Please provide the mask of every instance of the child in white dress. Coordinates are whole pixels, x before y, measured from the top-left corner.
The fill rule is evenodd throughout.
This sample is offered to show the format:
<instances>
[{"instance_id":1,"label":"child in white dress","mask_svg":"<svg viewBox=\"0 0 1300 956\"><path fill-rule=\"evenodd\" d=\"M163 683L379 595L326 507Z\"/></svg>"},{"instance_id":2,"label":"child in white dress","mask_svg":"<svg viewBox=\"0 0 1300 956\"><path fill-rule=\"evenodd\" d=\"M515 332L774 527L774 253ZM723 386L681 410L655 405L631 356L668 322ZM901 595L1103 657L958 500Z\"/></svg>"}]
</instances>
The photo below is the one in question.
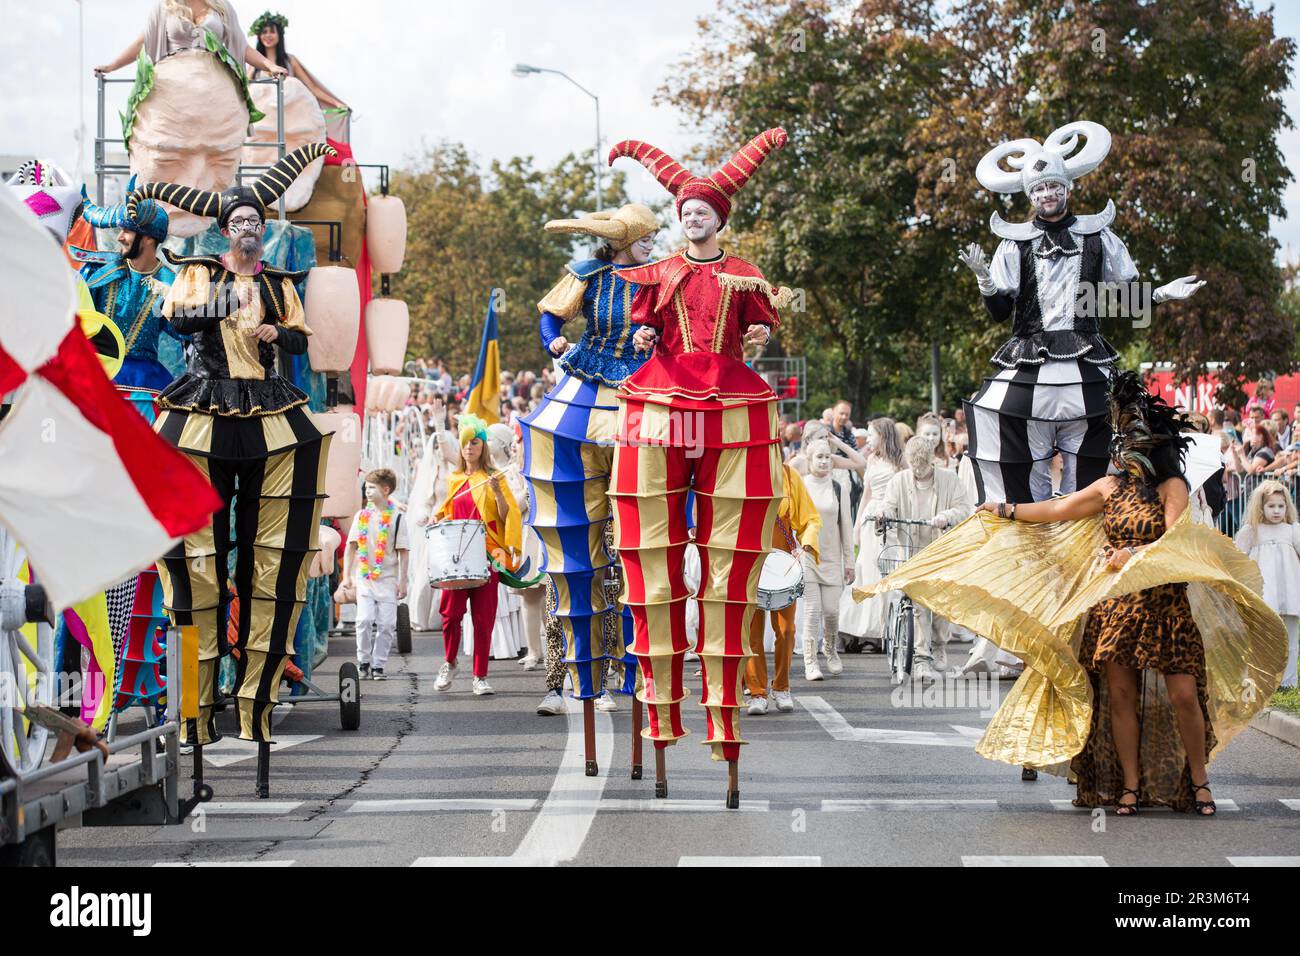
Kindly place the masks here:
<instances>
[{"instance_id":1,"label":"child in white dress","mask_svg":"<svg viewBox=\"0 0 1300 956\"><path fill-rule=\"evenodd\" d=\"M1250 497L1243 526L1234 539L1238 547L1256 561L1262 573L1264 601L1282 617L1289 635L1289 646L1286 670L1281 682L1281 687L1297 687L1298 627L1300 620L1300 524L1297 520L1297 509L1286 487L1280 481L1268 480L1261 483Z\"/></svg>"}]
</instances>

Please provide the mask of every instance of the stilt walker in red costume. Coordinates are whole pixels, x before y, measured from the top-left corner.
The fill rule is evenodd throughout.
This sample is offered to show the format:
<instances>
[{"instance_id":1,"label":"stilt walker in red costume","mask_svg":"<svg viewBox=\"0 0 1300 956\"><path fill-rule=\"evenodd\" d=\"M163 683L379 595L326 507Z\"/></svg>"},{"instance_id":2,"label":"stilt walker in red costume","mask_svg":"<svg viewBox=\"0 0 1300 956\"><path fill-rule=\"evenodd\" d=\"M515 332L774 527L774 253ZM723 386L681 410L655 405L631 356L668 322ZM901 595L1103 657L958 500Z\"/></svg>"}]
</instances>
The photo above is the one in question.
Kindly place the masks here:
<instances>
[{"instance_id":1,"label":"stilt walker in red costume","mask_svg":"<svg viewBox=\"0 0 1300 956\"><path fill-rule=\"evenodd\" d=\"M633 139L616 144L608 161L627 155L643 164L673 196L689 246L660 262L625 270L621 276L639 287L631 308L637 349L655 354L621 386L617 440L610 489L617 547L624 567L623 599L635 619L632 651L642 667L649 726L642 732L656 747L656 797L667 796L664 749L686 735L681 719L688 591L682 571L687 538L687 499L693 491L696 543L703 568L697 594L701 621L695 648L701 659L707 738L714 759L729 761L728 808L739 807L740 691L759 576L784 491L776 397L764 381L743 363L745 345L765 346L789 291L773 289L755 266L718 248L717 234L729 218L732 198L774 149L784 146L786 133L777 127L754 138L713 175L698 178L656 147Z\"/></svg>"}]
</instances>

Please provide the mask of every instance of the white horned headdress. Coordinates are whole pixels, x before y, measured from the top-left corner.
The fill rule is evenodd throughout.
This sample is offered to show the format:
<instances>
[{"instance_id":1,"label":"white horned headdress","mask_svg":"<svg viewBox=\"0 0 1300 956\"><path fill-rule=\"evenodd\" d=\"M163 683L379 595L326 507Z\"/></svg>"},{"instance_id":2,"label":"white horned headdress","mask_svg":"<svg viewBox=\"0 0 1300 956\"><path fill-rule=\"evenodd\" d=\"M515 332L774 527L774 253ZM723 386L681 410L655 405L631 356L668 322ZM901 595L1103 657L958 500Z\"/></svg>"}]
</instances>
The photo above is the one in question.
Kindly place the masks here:
<instances>
[{"instance_id":1,"label":"white horned headdress","mask_svg":"<svg viewBox=\"0 0 1300 956\"><path fill-rule=\"evenodd\" d=\"M1069 189L1075 181L1098 167L1110 151L1111 136L1106 128L1096 122L1076 121L1057 128L1041 144L1030 137L1004 142L988 151L976 166L976 179L986 188L996 193L1011 194L1022 192L1027 196L1034 187L1044 182L1060 182ZM1008 238L1024 238L1018 234L1033 223L1007 224L996 211L990 220L993 233ZM1096 218L1101 222L1087 226L1105 227L1114 217L1114 205L1108 201L1106 208L1096 217L1079 217L1090 220ZM1002 168L1003 160L1011 169ZM1080 135L1085 140L1080 147Z\"/></svg>"}]
</instances>

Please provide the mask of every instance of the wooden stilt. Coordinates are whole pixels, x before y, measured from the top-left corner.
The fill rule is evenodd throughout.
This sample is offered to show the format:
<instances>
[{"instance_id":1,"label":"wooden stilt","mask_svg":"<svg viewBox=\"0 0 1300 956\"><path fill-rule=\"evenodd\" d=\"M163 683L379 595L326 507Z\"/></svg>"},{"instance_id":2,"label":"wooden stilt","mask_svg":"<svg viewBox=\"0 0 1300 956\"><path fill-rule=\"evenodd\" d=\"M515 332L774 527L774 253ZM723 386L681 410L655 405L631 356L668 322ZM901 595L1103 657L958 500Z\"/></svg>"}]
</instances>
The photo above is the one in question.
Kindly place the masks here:
<instances>
[{"instance_id":1,"label":"wooden stilt","mask_svg":"<svg viewBox=\"0 0 1300 956\"><path fill-rule=\"evenodd\" d=\"M665 748L655 746L655 770L656 774L655 787L655 797L659 799L667 798L667 787L665 753Z\"/></svg>"},{"instance_id":2,"label":"wooden stilt","mask_svg":"<svg viewBox=\"0 0 1300 956\"><path fill-rule=\"evenodd\" d=\"M728 789L726 799L726 807L729 809L739 809L740 801L738 779L738 761L732 760L728 762Z\"/></svg>"},{"instance_id":3,"label":"wooden stilt","mask_svg":"<svg viewBox=\"0 0 1300 956\"><path fill-rule=\"evenodd\" d=\"M203 744L196 743L193 747L192 754L192 765L193 795L198 796L204 784L203 754Z\"/></svg>"},{"instance_id":4,"label":"wooden stilt","mask_svg":"<svg viewBox=\"0 0 1300 956\"><path fill-rule=\"evenodd\" d=\"M632 750L630 779L635 780L641 780L643 776L642 762L643 758L643 739L641 734L643 714L643 705L641 700L634 695L632 699Z\"/></svg>"},{"instance_id":5,"label":"wooden stilt","mask_svg":"<svg viewBox=\"0 0 1300 956\"><path fill-rule=\"evenodd\" d=\"M598 767L596 757L594 703L593 698L583 699L584 738L585 746L585 775L591 777L598 776Z\"/></svg>"},{"instance_id":6,"label":"wooden stilt","mask_svg":"<svg viewBox=\"0 0 1300 956\"><path fill-rule=\"evenodd\" d=\"M265 799L269 798L269 776L270 742L259 742L258 747L256 781L256 798Z\"/></svg>"}]
</instances>

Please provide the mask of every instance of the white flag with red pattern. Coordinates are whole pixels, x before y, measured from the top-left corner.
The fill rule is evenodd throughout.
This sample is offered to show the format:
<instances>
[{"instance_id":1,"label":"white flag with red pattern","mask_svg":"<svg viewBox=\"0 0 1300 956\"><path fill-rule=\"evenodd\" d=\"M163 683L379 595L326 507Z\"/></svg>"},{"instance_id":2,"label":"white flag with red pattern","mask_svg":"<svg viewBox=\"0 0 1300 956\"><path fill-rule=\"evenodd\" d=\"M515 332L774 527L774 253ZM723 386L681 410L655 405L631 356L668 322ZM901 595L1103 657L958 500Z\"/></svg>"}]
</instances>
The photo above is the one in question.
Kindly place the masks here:
<instances>
[{"instance_id":1,"label":"white flag with red pattern","mask_svg":"<svg viewBox=\"0 0 1300 956\"><path fill-rule=\"evenodd\" d=\"M0 189L0 378L0 397L16 390L10 410L0 422L0 521L26 550L30 565L57 609L82 600L154 562L181 537L205 526L222 501L195 467L161 439L114 388L76 320L77 281L58 245L10 190Z\"/></svg>"}]
</instances>

